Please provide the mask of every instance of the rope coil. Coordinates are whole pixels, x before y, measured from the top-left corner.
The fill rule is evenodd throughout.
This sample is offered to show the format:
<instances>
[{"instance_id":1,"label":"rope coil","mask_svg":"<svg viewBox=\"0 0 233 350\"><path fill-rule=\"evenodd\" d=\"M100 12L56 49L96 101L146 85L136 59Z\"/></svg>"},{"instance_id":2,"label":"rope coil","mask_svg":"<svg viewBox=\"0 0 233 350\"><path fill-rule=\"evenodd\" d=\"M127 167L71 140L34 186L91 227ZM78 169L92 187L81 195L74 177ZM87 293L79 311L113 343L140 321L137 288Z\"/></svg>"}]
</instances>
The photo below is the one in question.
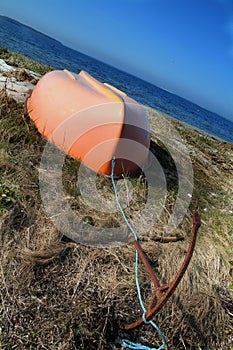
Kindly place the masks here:
<instances>
[{"instance_id":1,"label":"rope coil","mask_svg":"<svg viewBox=\"0 0 233 350\"><path fill-rule=\"evenodd\" d=\"M138 276L138 267L139 261L138 252L136 249L135 270L135 279L138 296L138 297L143 313L142 317L145 324L150 324L157 332L161 338L163 342L163 344L158 348L151 348L140 344L134 343L126 339L122 339L122 345L130 349L137 350L164 350L167 344L166 340L162 332L156 324L152 321L151 320L147 321L146 318L146 311L147 311L145 307L142 299ZM138 236L129 222L119 201L117 190L114 179L115 160L115 156L112 160L112 170L110 178L111 178L114 191L115 195L116 202L121 213L128 227L132 233L134 237L135 240L138 241Z\"/></svg>"}]
</instances>

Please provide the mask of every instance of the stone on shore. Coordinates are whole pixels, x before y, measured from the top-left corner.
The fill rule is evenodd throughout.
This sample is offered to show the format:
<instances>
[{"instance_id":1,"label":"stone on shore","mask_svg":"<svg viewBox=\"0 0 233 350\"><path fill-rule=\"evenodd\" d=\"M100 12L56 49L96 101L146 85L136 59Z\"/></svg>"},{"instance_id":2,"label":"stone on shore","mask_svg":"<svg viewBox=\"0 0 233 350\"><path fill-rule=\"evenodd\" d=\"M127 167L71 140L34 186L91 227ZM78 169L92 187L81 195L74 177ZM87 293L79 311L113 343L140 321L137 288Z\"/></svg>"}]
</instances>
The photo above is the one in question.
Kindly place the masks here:
<instances>
[{"instance_id":1,"label":"stone on shore","mask_svg":"<svg viewBox=\"0 0 233 350\"><path fill-rule=\"evenodd\" d=\"M8 78L7 74L14 72L12 73L19 71L19 69L14 67L7 64L4 60L0 59L0 89L4 89L7 95L12 98L17 102L20 103L24 103L25 99L29 96L34 88L35 85L28 81L19 81L13 76L9 76ZM23 69L32 79L36 80L36 81L40 79L40 75L27 69Z\"/></svg>"}]
</instances>

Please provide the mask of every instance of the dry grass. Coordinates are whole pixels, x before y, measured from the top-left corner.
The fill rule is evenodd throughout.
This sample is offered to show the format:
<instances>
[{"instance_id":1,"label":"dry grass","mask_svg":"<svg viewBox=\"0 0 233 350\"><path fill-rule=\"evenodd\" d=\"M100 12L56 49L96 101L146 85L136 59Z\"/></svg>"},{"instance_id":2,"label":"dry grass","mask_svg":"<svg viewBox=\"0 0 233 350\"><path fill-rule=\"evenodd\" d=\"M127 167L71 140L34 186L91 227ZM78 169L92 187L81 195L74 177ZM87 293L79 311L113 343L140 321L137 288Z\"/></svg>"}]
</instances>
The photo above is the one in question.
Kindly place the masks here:
<instances>
[{"instance_id":1,"label":"dry grass","mask_svg":"<svg viewBox=\"0 0 233 350\"><path fill-rule=\"evenodd\" d=\"M85 349L121 349L120 339L126 338L152 346L161 344L157 334L148 326L126 333L119 329L119 323L134 320L141 315L134 280L134 265L135 253L132 244L110 249L92 248L76 244L60 234L47 217L41 204L38 182L38 169L45 142L28 118L23 115L23 107L8 98L1 91L0 102L0 233L0 349L60 349L64 350ZM233 329L232 317L233 313L230 268L233 221L229 211L232 210L232 199L231 172L233 152L232 145L221 143L184 128L177 122L173 122L190 148L194 165L195 177L194 195L187 215L175 233L185 236L184 242L165 244L156 243L145 237L142 245L156 271L163 281L167 281L174 276L185 254L189 240L191 212L198 207L203 222L194 255L187 272L173 297L155 317L155 321L163 331L168 341L169 349L230 349L233 345L232 333ZM103 215L84 206L76 188L76 175L79 165L77 161L67 158L64 168L63 183L73 209L75 213L92 225L105 227L121 225L122 219L119 214ZM176 171L167 151L153 140L152 146L171 182L164 212L154 231L162 235L169 213L173 207L177 189ZM130 206L127 210L128 216L144 206L147 192L145 180L142 176L128 180L136 194L131 198ZM140 264L140 282L144 299L149 301L153 288L143 268ZM100 176L98 180L99 191L106 198L111 199L114 195L109 180ZM153 110L147 113L153 123Z\"/></svg>"}]
</instances>

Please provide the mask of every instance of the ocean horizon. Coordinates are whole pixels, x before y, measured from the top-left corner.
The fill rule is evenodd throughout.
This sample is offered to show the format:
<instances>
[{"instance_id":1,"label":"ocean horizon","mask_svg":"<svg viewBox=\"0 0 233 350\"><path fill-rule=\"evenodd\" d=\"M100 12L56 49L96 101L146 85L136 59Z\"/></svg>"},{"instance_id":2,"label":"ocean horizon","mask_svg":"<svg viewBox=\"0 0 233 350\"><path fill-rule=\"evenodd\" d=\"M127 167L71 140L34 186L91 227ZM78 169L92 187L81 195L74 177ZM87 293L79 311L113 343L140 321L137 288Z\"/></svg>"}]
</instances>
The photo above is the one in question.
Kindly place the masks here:
<instances>
[{"instance_id":1,"label":"ocean horizon","mask_svg":"<svg viewBox=\"0 0 233 350\"><path fill-rule=\"evenodd\" d=\"M66 46L57 40L32 28L10 18L4 16L0 16L0 47L26 55L30 58L57 69L66 69L78 73L82 70L86 71L98 80L111 84L123 91L138 102L158 110L171 116L182 122L184 122L213 136L224 140L233 143L233 122L221 116L179 96L133 75Z\"/></svg>"}]
</instances>

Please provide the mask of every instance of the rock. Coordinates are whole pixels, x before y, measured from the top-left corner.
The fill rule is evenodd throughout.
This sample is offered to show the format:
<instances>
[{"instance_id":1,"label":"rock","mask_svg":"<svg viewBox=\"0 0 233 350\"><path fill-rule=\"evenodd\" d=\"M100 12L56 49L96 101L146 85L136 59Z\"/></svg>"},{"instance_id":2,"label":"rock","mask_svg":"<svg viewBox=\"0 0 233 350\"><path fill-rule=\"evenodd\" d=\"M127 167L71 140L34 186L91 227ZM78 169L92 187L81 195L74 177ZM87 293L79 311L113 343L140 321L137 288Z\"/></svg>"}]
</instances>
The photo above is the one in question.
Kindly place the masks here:
<instances>
[{"instance_id":1,"label":"rock","mask_svg":"<svg viewBox=\"0 0 233 350\"><path fill-rule=\"evenodd\" d=\"M4 72L18 71L18 68L15 68L7 64L4 60L0 59L0 69L3 73L0 73L0 89L4 89L5 90L7 95L12 98L17 102L22 104L25 100L31 93L34 88L35 85L34 85L28 81L19 81L14 77L8 77L4 75ZM41 76L38 74L27 69L23 69L34 79L39 80Z\"/></svg>"},{"instance_id":2,"label":"rock","mask_svg":"<svg viewBox=\"0 0 233 350\"><path fill-rule=\"evenodd\" d=\"M31 77L37 80L39 80L41 77L41 75L32 71L28 69L24 69Z\"/></svg>"},{"instance_id":3,"label":"rock","mask_svg":"<svg viewBox=\"0 0 233 350\"><path fill-rule=\"evenodd\" d=\"M7 72L16 70L15 69L15 68L9 65L2 59L0 59L0 71Z\"/></svg>"},{"instance_id":4,"label":"rock","mask_svg":"<svg viewBox=\"0 0 233 350\"><path fill-rule=\"evenodd\" d=\"M25 81L26 82L21 82L17 81L14 77L10 78L8 78L0 74L0 89L5 89L6 92L9 97L13 98L16 102L21 103L23 103L28 96L30 95L34 88L34 86L32 83Z\"/></svg>"}]
</instances>

